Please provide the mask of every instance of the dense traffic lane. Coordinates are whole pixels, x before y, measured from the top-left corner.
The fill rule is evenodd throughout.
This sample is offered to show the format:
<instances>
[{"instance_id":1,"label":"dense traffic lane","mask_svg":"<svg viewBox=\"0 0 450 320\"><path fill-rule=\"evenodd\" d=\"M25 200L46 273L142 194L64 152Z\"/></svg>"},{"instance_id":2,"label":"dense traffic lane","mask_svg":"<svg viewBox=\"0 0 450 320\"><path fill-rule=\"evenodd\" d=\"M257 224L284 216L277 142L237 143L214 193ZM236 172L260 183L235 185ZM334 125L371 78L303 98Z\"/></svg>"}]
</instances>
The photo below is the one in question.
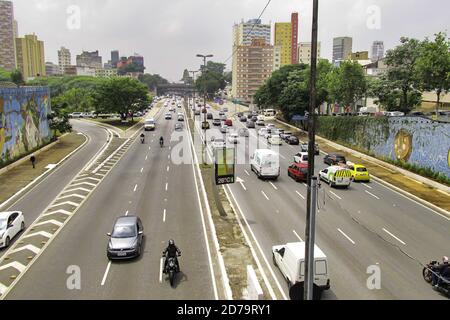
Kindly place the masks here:
<instances>
[{"instance_id":1,"label":"dense traffic lane","mask_svg":"<svg viewBox=\"0 0 450 320\"><path fill-rule=\"evenodd\" d=\"M212 285L197 199L194 195L192 165L177 166L171 165L169 145L162 149L159 146L159 135L166 137L166 146L172 132L175 121L166 121L160 117L156 133L147 133L147 142L144 146L136 142L55 240L10 293L7 299L202 299L214 299ZM141 258L133 261L109 263L106 254L107 237L106 233L111 231L114 219L127 213L140 215L144 225L145 241L144 253ZM161 253L170 238L174 238L184 254L180 260L182 271L176 289L171 289L167 281L159 282ZM75 265L80 267L82 278L82 290L68 290L66 286L67 275L65 271L69 265ZM164 209L167 209L165 223L163 218ZM166 183L170 183L166 194ZM185 208L180 213L178 208Z\"/></svg>"},{"instance_id":2,"label":"dense traffic lane","mask_svg":"<svg viewBox=\"0 0 450 320\"><path fill-rule=\"evenodd\" d=\"M408 299L423 298L440 298L421 279L421 269L417 261L412 260L400 251L393 233L389 229L398 230L382 219L383 228L378 228L378 225L372 226L370 220L364 221L365 217L378 217L382 211L388 217L398 214L390 207L386 207L385 202L371 203L375 198L359 189L365 185L354 184L351 190L334 190L324 185L322 192L326 192L327 203L319 213L317 242L329 256L334 285L332 289L339 298L381 299L404 298ZM250 221L259 241L263 243L262 247L266 249L266 257L271 258L271 245L292 241L298 241L296 234L302 235L304 230L305 200L299 196L300 208L292 198L297 192L306 198L306 188L287 177L286 171L294 152L293 147L284 145L280 148L282 176L278 182L270 183L258 181L253 173L248 176L248 165L239 166L238 175L246 181L246 191L238 185L231 186L238 201ZM432 246L437 251L445 251L445 245L439 242L439 237L433 237L433 232L427 232L429 227L433 227L433 222L442 229L442 218L430 212L419 212L421 216L428 215L426 223L416 222L422 234L431 234L430 243L414 243L410 246L418 249L413 254L420 252L419 259L430 252L423 247ZM382 268L383 280L382 290L369 291L366 287L367 267L378 263ZM392 192L388 192L394 201L404 206L409 205L408 211L417 210L412 202ZM293 226L299 226L300 231L289 233ZM321 158L318 157L318 169L325 167L320 164ZM278 231L274 231L275 225L283 225ZM403 217L404 222L399 224L399 228L403 227L407 218ZM444 232L439 235L448 238L448 234ZM266 201L265 206L255 204ZM275 236L283 233L284 229L284 235L280 238ZM254 194L254 199L249 196L250 192ZM355 218L363 220L356 223ZM275 204L273 208L269 207L271 203ZM235 123L235 127L243 126ZM345 202L344 198L352 199Z\"/></svg>"},{"instance_id":3,"label":"dense traffic lane","mask_svg":"<svg viewBox=\"0 0 450 320\"><path fill-rule=\"evenodd\" d=\"M7 211L13 211L17 210L23 212L27 226L31 224L52 201L59 193L75 176L97 153L107 142L108 138L108 132L103 128L91 123L73 120L72 123L74 131L85 134L88 138L87 143L79 150L64 162L34 187L12 205L2 210ZM4 254L7 250L0 250L0 256ZM13 243L18 239L15 239L11 242Z\"/></svg>"}]
</instances>

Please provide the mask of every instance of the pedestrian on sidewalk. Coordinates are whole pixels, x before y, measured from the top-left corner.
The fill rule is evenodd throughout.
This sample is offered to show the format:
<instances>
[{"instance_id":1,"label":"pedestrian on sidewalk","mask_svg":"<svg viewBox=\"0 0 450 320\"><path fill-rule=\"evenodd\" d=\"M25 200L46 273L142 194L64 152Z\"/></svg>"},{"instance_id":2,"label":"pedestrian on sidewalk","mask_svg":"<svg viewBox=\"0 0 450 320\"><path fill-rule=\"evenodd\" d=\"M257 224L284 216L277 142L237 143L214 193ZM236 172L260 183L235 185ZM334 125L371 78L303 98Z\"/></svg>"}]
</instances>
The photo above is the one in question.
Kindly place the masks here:
<instances>
[{"instance_id":1,"label":"pedestrian on sidewalk","mask_svg":"<svg viewBox=\"0 0 450 320\"><path fill-rule=\"evenodd\" d=\"M31 164L32 162L33 169L35 169L36 158L33 154L30 158Z\"/></svg>"}]
</instances>

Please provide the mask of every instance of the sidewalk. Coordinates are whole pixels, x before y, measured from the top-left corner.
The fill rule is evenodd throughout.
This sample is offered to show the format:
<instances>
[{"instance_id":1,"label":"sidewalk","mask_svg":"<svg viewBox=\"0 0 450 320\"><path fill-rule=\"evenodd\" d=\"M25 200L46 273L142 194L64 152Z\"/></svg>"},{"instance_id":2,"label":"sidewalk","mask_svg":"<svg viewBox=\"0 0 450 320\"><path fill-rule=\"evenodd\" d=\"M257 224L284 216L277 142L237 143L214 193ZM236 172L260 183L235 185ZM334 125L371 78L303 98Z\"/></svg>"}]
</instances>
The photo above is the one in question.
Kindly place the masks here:
<instances>
[{"instance_id":1,"label":"sidewalk","mask_svg":"<svg viewBox=\"0 0 450 320\"><path fill-rule=\"evenodd\" d=\"M415 175L414 173L404 172L405 170L366 155L359 152L317 136L317 143L319 144L320 150L328 154L335 152L343 155L348 160L365 166L373 177L376 180L386 185L399 192L403 193L407 192L415 197L417 201L421 202L425 205L429 205L425 202L427 202L435 206L435 209L445 215L450 216L450 194L446 191L448 188L442 184L442 188L437 188L438 184L431 180L428 184L423 181L429 180L424 178L419 181L413 178ZM308 141L307 133L293 126L277 120L269 121L276 123L287 131L297 130L297 136L303 141Z\"/></svg>"},{"instance_id":2,"label":"sidewalk","mask_svg":"<svg viewBox=\"0 0 450 320\"><path fill-rule=\"evenodd\" d=\"M34 169L29 161L25 161L17 166L1 174L0 175L0 179L2 182L0 185L0 205L19 191L25 187L37 178L49 173L53 170L46 167L57 164L75 150L87 141L85 136L74 133L62 136L58 143L37 155L36 168Z\"/></svg>"}]
</instances>

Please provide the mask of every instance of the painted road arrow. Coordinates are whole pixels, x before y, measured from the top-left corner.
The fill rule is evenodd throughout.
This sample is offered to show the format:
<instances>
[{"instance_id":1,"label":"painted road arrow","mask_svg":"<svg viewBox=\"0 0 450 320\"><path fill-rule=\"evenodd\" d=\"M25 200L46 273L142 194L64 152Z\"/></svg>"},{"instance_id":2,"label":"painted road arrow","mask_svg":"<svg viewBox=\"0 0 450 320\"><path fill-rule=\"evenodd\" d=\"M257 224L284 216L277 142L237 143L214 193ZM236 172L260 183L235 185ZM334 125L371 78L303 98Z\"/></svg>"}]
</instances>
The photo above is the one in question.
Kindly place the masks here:
<instances>
[{"instance_id":1,"label":"painted road arrow","mask_svg":"<svg viewBox=\"0 0 450 320\"><path fill-rule=\"evenodd\" d=\"M247 190L244 184L245 181L242 179L238 177L237 176L236 182L241 184L242 187L246 192Z\"/></svg>"}]
</instances>

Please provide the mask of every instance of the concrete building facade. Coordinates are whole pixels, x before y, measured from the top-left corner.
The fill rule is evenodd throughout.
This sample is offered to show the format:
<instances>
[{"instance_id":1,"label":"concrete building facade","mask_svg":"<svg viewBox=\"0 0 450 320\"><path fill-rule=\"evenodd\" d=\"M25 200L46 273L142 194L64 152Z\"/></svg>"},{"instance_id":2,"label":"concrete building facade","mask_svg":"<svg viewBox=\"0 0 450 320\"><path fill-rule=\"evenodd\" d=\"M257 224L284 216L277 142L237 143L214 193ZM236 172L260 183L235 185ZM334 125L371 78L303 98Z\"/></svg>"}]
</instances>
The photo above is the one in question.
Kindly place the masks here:
<instances>
[{"instance_id":1,"label":"concrete building facade","mask_svg":"<svg viewBox=\"0 0 450 320\"><path fill-rule=\"evenodd\" d=\"M99 56L99 50L91 52L85 51L83 51L82 54L76 56L76 62L77 66L82 67L88 67L96 69L98 68L102 68L103 66L102 62L102 58L103 57Z\"/></svg>"},{"instance_id":2,"label":"concrete building facade","mask_svg":"<svg viewBox=\"0 0 450 320\"><path fill-rule=\"evenodd\" d=\"M65 69L70 66L72 65L71 60L71 54L70 50L62 46L60 50L58 50L58 63L61 73L65 74Z\"/></svg>"},{"instance_id":3,"label":"concrete building facade","mask_svg":"<svg viewBox=\"0 0 450 320\"><path fill-rule=\"evenodd\" d=\"M311 42L300 42L298 45L298 63L300 63L310 65L311 61L311 50L312 50L311 46L312 46ZM317 58L320 59L321 55L321 44L319 41L318 44Z\"/></svg>"},{"instance_id":4,"label":"concrete building facade","mask_svg":"<svg viewBox=\"0 0 450 320\"><path fill-rule=\"evenodd\" d=\"M113 77L118 75L117 69L105 68L95 69L95 77Z\"/></svg>"},{"instance_id":5,"label":"concrete building facade","mask_svg":"<svg viewBox=\"0 0 450 320\"><path fill-rule=\"evenodd\" d=\"M26 35L22 38L16 38L16 47L17 67L22 73L25 80L36 77L41 76L45 76L46 74L44 43L44 42L39 40L35 34L32 35Z\"/></svg>"},{"instance_id":6,"label":"concrete building facade","mask_svg":"<svg viewBox=\"0 0 450 320\"><path fill-rule=\"evenodd\" d=\"M353 42L351 37L339 37L333 39L333 55L332 62L335 63L339 63L342 61L346 60L348 57L352 52Z\"/></svg>"},{"instance_id":7,"label":"concrete building facade","mask_svg":"<svg viewBox=\"0 0 450 320\"><path fill-rule=\"evenodd\" d=\"M254 39L264 39L267 44L271 43L271 24L262 24L261 20L255 19L251 19L246 22L242 22L233 26L233 46L244 45L251 45Z\"/></svg>"},{"instance_id":8,"label":"concrete building facade","mask_svg":"<svg viewBox=\"0 0 450 320\"><path fill-rule=\"evenodd\" d=\"M274 35L274 46L281 46L281 67L287 65L291 64L292 54L292 23L280 22L275 24Z\"/></svg>"},{"instance_id":9,"label":"concrete building facade","mask_svg":"<svg viewBox=\"0 0 450 320\"><path fill-rule=\"evenodd\" d=\"M10 1L0 1L0 67L10 71L16 68L17 61L16 61L15 38L17 34L15 34L14 20L14 16L13 3Z\"/></svg>"},{"instance_id":10,"label":"concrete building facade","mask_svg":"<svg viewBox=\"0 0 450 320\"><path fill-rule=\"evenodd\" d=\"M235 69L233 73L232 94L233 97L248 103L252 103L254 95L261 85L272 75L274 64L274 47L267 43L262 39L254 39L251 45L242 45L236 47L236 60Z\"/></svg>"},{"instance_id":11,"label":"concrete building facade","mask_svg":"<svg viewBox=\"0 0 450 320\"><path fill-rule=\"evenodd\" d=\"M384 47L384 42L382 41L374 41L372 46L371 55L371 60L374 62L384 58L384 52L385 54Z\"/></svg>"},{"instance_id":12,"label":"concrete building facade","mask_svg":"<svg viewBox=\"0 0 450 320\"><path fill-rule=\"evenodd\" d=\"M46 71L46 75L49 76L54 76L61 75L61 71L59 66L58 65L51 62L47 62L45 63Z\"/></svg>"}]
</instances>

